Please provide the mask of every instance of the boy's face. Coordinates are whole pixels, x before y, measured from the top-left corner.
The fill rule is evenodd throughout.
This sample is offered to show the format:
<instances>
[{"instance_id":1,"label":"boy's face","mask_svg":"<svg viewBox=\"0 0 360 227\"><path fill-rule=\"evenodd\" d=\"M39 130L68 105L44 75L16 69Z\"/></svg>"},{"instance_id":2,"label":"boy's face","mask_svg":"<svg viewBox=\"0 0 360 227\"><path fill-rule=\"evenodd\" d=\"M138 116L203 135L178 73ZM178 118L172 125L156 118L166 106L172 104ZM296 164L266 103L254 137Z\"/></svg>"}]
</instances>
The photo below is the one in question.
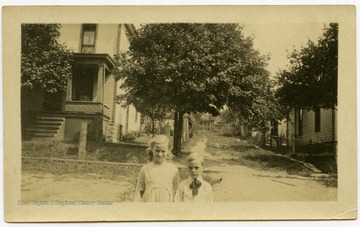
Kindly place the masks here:
<instances>
[{"instance_id":1,"label":"boy's face","mask_svg":"<svg viewBox=\"0 0 360 227\"><path fill-rule=\"evenodd\" d=\"M164 160L166 156L168 151L168 147L167 144L155 144L153 147L152 151L153 153L153 159L154 163L161 164Z\"/></svg>"},{"instance_id":2,"label":"boy's face","mask_svg":"<svg viewBox=\"0 0 360 227\"><path fill-rule=\"evenodd\" d=\"M200 162L202 161L196 160L191 160L193 161L189 161L187 164L188 169L190 177L193 177L191 178L196 179L202 175L203 169L204 167L202 163Z\"/></svg>"}]
</instances>

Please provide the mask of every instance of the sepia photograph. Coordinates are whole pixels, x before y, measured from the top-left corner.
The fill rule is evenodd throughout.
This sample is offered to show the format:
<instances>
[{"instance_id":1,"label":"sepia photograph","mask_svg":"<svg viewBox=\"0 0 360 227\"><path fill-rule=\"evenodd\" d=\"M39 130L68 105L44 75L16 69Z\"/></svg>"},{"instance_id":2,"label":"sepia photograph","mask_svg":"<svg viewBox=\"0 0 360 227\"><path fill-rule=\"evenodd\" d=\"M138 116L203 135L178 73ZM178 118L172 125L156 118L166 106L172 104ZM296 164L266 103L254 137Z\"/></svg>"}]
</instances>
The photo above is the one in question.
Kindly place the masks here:
<instances>
[{"instance_id":1,"label":"sepia photograph","mask_svg":"<svg viewBox=\"0 0 360 227\"><path fill-rule=\"evenodd\" d=\"M284 220L353 219L357 217L356 176L355 7L348 5L319 6L81 6L3 7L3 44L4 124L4 155L5 220L9 222L110 221L224 220Z\"/></svg>"}]
</instances>

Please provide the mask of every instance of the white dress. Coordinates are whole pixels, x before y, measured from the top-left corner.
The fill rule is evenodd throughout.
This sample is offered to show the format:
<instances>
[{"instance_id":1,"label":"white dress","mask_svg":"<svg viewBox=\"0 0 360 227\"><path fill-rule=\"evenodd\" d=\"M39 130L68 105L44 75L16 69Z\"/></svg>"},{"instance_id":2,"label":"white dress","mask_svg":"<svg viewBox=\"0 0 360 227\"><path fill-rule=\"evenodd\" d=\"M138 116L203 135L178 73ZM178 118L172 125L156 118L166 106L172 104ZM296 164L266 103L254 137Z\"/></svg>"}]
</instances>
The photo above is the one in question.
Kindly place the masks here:
<instances>
[{"instance_id":1,"label":"white dress","mask_svg":"<svg viewBox=\"0 0 360 227\"><path fill-rule=\"evenodd\" d=\"M198 179L201 183L201 185L198 190L198 194L194 196L192 194L192 190L190 187L191 182L194 180L189 177L181 182L180 183L178 187L175 195L174 202L213 202L213 191L211 185L200 177Z\"/></svg>"},{"instance_id":2,"label":"white dress","mask_svg":"<svg viewBox=\"0 0 360 227\"><path fill-rule=\"evenodd\" d=\"M144 165L140 170L134 197L134 202L173 202L174 194L177 186L178 172L178 168L171 163L165 161L161 164L155 164L152 162ZM144 191L143 197L140 197L140 191Z\"/></svg>"}]
</instances>

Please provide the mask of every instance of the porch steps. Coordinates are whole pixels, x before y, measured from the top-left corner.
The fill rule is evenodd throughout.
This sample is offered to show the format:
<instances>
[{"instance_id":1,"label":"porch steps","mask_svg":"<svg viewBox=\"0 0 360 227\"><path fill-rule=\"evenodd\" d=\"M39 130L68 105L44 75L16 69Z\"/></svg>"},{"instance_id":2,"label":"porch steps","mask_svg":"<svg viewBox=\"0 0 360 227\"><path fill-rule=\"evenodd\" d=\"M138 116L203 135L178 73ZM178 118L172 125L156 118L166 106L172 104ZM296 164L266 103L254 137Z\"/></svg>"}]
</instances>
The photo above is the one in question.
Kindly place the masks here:
<instances>
[{"instance_id":1,"label":"porch steps","mask_svg":"<svg viewBox=\"0 0 360 227\"><path fill-rule=\"evenodd\" d=\"M36 118L26 124L26 127L23 129L22 138L24 140L49 141L54 140L57 134L65 119L64 117L60 116L59 116L38 115Z\"/></svg>"}]
</instances>

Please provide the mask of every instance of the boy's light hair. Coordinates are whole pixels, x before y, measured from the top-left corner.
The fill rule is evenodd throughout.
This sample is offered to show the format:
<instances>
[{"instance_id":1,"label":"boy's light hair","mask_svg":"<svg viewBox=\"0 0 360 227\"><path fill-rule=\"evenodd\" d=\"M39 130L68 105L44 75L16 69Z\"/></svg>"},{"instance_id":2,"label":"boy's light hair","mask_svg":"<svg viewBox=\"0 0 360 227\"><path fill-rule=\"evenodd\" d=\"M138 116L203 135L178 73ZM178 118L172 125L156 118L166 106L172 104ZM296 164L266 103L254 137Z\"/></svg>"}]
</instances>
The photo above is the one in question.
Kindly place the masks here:
<instances>
[{"instance_id":1,"label":"boy's light hair","mask_svg":"<svg viewBox=\"0 0 360 227\"><path fill-rule=\"evenodd\" d=\"M200 161L200 162L204 167L205 161L204 156L201 155L195 152L191 153L191 154L187 156L186 161L186 166L189 162L196 161L194 160Z\"/></svg>"}]
</instances>

